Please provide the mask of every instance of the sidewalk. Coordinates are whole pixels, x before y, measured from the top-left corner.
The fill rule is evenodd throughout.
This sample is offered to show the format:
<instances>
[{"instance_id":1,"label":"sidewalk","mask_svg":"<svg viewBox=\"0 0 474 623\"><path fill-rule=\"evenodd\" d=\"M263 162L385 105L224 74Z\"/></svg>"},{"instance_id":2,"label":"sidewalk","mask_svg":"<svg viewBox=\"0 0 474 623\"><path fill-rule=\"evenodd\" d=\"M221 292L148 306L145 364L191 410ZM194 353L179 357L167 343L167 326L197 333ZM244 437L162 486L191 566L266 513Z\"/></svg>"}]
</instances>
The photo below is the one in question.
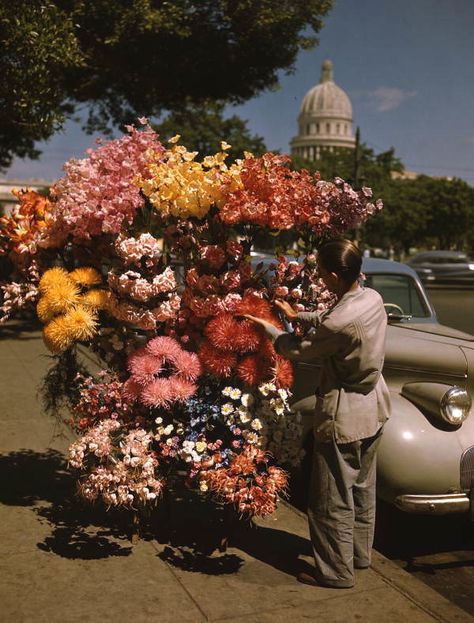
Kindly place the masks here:
<instances>
[{"instance_id":1,"label":"sidewalk","mask_svg":"<svg viewBox=\"0 0 474 623\"><path fill-rule=\"evenodd\" d=\"M0 431L0 622L5 623L113 622L195 623L209 621L268 623L315 621L324 622L466 622L473 618L375 551L372 569L357 572L355 588L345 590L314 588L297 583L294 573L311 560L305 517L287 504L281 504L277 513L250 529L239 529L226 553L211 550L209 543L218 528L216 517L204 515L199 502L184 498L165 504L157 514L157 528L133 546L124 535L120 517L83 506L73 495L74 483L66 468L63 453L69 442L52 419L42 414L36 394L38 384L49 364L39 333L33 330L19 332L18 326L0 327Z\"/></svg>"}]
</instances>

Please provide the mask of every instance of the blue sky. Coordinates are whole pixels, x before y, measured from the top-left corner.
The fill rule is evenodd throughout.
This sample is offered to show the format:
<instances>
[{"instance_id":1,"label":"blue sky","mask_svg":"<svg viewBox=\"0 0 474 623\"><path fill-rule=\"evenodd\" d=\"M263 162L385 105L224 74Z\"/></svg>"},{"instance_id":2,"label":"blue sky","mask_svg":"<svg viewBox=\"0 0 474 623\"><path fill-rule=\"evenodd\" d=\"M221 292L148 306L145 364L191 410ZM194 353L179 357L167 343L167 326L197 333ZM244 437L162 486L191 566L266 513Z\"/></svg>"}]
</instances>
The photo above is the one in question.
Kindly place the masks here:
<instances>
[{"instance_id":1,"label":"blue sky","mask_svg":"<svg viewBox=\"0 0 474 623\"><path fill-rule=\"evenodd\" d=\"M282 73L280 90L267 92L240 106L227 110L247 119L250 130L263 136L268 148L288 152L290 139L296 134L296 120L303 95L319 81L321 62L328 57L334 64L334 78L337 84L346 90L353 104L354 126L360 126L362 139L378 152L393 146L407 169L429 174L461 177L474 186L474 0L337 0L320 34L320 45L313 50L300 53L294 74L287 76ZM85 149L94 144L94 137L83 134L78 124L68 123L63 133L40 145L44 152L39 161L16 160L6 175L10 178L26 178L39 177L52 180L60 176L62 163L71 157L82 157Z\"/></svg>"}]
</instances>

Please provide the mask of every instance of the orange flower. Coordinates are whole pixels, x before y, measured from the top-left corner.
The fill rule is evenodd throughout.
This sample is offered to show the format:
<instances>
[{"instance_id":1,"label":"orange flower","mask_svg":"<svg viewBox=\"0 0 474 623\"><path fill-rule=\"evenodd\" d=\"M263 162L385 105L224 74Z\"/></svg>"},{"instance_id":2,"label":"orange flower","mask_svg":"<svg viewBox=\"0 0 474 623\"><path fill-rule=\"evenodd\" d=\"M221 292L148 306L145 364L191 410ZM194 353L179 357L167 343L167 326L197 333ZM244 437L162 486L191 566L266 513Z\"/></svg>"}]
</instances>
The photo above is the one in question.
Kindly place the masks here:
<instances>
[{"instance_id":1,"label":"orange flower","mask_svg":"<svg viewBox=\"0 0 474 623\"><path fill-rule=\"evenodd\" d=\"M12 190L13 194L17 196L19 203L13 210L10 216L0 217L0 255L4 255L12 251L18 253L34 253L36 250L36 244L39 233L48 226L50 218L51 208L51 203L47 197L35 191L31 190L22 191L16 190Z\"/></svg>"}]
</instances>

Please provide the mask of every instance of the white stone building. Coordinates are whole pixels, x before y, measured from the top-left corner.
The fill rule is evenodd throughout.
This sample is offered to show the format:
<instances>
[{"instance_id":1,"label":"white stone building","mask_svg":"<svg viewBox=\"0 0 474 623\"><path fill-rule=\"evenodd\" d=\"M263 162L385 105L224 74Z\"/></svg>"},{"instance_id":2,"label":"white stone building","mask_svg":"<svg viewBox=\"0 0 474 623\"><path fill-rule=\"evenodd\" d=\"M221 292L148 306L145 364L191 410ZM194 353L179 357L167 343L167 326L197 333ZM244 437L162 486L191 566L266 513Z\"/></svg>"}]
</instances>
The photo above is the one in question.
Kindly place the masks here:
<instances>
[{"instance_id":1,"label":"white stone building","mask_svg":"<svg viewBox=\"0 0 474 623\"><path fill-rule=\"evenodd\" d=\"M333 66L331 60L325 60L322 65L320 83L309 90L303 99L298 120L298 135L291 140L291 152L293 156L299 156L309 160L315 160L319 158L322 151L326 149L333 151L339 148L355 149L355 139L352 132L352 106L348 95L333 81Z\"/></svg>"}]
</instances>

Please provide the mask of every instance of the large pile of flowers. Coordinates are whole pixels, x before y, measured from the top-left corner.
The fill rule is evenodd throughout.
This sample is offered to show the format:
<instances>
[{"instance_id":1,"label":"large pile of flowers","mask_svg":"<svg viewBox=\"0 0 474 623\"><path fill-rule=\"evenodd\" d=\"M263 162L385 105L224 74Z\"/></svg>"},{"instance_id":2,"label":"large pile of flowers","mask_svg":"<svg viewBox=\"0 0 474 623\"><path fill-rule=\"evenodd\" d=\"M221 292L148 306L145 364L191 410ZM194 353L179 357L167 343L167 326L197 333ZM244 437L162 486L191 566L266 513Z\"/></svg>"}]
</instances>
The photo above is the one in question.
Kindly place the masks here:
<instances>
[{"instance_id":1,"label":"large pile of flowers","mask_svg":"<svg viewBox=\"0 0 474 623\"><path fill-rule=\"evenodd\" d=\"M382 207L370 202L370 189L354 190L340 178L328 183L305 171L291 171L288 157L268 153L226 165L226 143L220 153L199 159L173 138L165 148L145 119L141 130L129 126L124 137L100 145L83 159L67 162L64 177L51 188L49 198L33 191L18 191L18 207L0 221L0 251L11 272L3 286L3 318L32 303L43 326L44 342L56 359L56 366L71 366L74 382L68 386L72 425L80 437L70 448L69 463L78 473L80 494L88 500L103 500L107 505L139 508L156 503L164 489L179 475L189 485L248 516L271 513L286 485L286 475L281 466L297 464L301 457L301 421L290 409L293 366L276 353L271 342L242 315L251 313L283 326L271 303L277 298L288 300L298 310L315 309L329 300L318 283L312 246L323 238L339 236ZM297 261L282 255L272 265L253 263L251 253L254 237L262 229L295 231L307 242L309 254ZM98 355L105 369L94 377L83 372L74 358L78 348L88 348ZM52 393L62 390L53 384L48 387Z\"/></svg>"}]
</instances>

